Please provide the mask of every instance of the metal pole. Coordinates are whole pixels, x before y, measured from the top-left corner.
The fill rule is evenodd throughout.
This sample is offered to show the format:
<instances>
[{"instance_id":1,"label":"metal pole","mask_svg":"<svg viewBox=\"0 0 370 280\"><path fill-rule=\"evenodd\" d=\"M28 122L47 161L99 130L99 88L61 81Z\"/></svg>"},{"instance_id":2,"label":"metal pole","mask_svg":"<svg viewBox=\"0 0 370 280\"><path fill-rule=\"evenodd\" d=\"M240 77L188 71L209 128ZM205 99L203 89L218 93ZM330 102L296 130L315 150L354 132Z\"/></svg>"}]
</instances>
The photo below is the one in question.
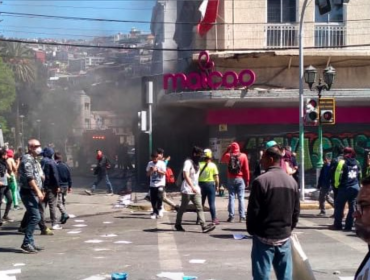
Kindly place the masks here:
<instances>
[{"instance_id":1,"label":"metal pole","mask_svg":"<svg viewBox=\"0 0 370 280\"><path fill-rule=\"evenodd\" d=\"M149 153L151 156L152 150L152 113L153 95L153 83L154 82L150 81L148 82L147 83L147 95L148 113L148 125L149 143Z\"/></svg>"},{"instance_id":2,"label":"metal pole","mask_svg":"<svg viewBox=\"0 0 370 280\"><path fill-rule=\"evenodd\" d=\"M304 201L305 199L304 195L305 187L305 176L304 171L305 173L304 162L304 125L303 121L304 115L304 102L303 89L304 67L304 60L303 37L303 32L304 34L303 28L304 16L308 0L304 0L302 8L300 17L299 32L299 144L300 150L299 148L300 160L300 178L301 200Z\"/></svg>"}]
</instances>

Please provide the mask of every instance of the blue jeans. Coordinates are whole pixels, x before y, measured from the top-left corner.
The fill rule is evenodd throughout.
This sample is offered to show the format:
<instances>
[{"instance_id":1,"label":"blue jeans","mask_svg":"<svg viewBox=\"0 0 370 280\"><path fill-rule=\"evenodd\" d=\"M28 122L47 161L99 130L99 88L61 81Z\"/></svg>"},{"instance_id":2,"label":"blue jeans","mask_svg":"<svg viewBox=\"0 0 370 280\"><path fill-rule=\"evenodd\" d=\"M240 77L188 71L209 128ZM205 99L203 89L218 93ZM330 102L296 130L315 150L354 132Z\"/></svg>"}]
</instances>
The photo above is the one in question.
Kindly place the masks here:
<instances>
[{"instance_id":1,"label":"blue jeans","mask_svg":"<svg viewBox=\"0 0 370 280\"><path fill-rule=\"evenodd\" d=\"M229 200L228 207L229 217L234 217L234 212L235 196L237 195L239 202L239 214L240 218L245 218L245 203L244 199L245 195L245 184L243 178L228 178L228 186L227 184L229 195Z\"/></svg>"},{"instance_id":2,"label":"blue jeans","mask_svg":"<svg viewBox=\"0 0 370 280\"><path fill-rule=\"evenodd\" d=\"M348 212L345 223L345 230L352 230L354 218L353 219L353 214L355 210L355 204L357 196L359 192L359 185L356 185L352 187L345 187L339 188L338 193L338 194L335 200L334 221L334 227L337 229L342 229L342 223L343 213L345 206L346 203L348 202L349 211Z\"/></svg>"},{"instance_id":3,"label":"blue jeans","mask_svg":"<svg viewBox=\"0 0 370 280\"><path fill-rule=\"evenodd\" d=\"M204 206L206 198L207 200L208 198L208 203L210 210L212 221L216 219L215 199L216 193L215 186L215 182L199 182L199 185L201 189L202 201L202 205Z\"/></svg>"},{"instance_id":4,"label":"blue jeans","mask_svg":"<svg viewBox=\"0 0 370 280\"><path fill-rule=\"evenodd\" d=\"M91 191L94 192L96 188L103 179L105 179L105 181L107 188L107 192L112 193L113 193L113 188L111 182L110 182L108 174L98 174L97 177L96 181L93 184L91 188Z\"/></svg>"},{"instance_id":5,"label":"blue jeans","mask_svg":"<svg viewBox=\"0 0 370 280\"><path fill-rule=\"evenodd\" d=\"M271 272L271 265L274 268L276 275L277 280L292 280L292 262L291 247L291 243L290 239L286 241L283 245L279 246L275 246L269 245L263 243L255 236L253 236L253 244L251 256L252 258L252 270L253 280L269 280Z\"/></svg>"},{"instance_id":6,"label":"blue jeans","mask_svg":"<svg viewBox=\"0 0 370 280\"><path fill-rule=\"evenodd\" d=\"M29 244L34 245L34 241L33 234L35 230L36 226L40 221L41 217L39 209L39 199L35 195L29 194L27 195L21 194L21 198L23 203L26 208L27 218L27 224L25 230L25 234L23 242L22 246L23 245L27 245Z\"/></svg>"}]
</instances>

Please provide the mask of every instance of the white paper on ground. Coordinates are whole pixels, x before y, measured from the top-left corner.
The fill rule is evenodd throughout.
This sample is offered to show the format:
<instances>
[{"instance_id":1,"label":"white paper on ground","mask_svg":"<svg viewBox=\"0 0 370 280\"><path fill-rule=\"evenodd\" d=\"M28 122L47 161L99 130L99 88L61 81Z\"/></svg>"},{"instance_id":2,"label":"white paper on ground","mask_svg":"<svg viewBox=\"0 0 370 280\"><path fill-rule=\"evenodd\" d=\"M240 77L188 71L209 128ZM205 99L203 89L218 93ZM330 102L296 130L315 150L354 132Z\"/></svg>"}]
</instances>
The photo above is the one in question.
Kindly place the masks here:
<instances>
[{"instance_id":1,"label":"white paper on ground","mask_svg":"<svg viewBox=\"0 0 370 280\"><path fill-rule=\"evenodd\" d=\"M237 240L247 239L251 239L252 237L247 235L241 234L233 234L234 239Z\"/></svg>"},{"instance_id":2,"label":"white paper on ground","mask_svg":"<svg viewBox=\"0 0 370 280\"><path fill-rule=\"evenodd\" d=\"M12 269L10 270L0 271L0 274L6 275L11 274L19 274L21 273L21 269Z\"/></svg>"},{"instance_id":3,"label":"white paper on ground","mask_svg":"<svg viewBox=\"0 0 370 280\"><path fill-rule=\"evenodd\" d=\"M78 234L82 232L80 231L70 231L66 233L70 234Z\"/></svg>"},{"instance_id":4,"label":"white paper on ground","mask_svg":"<svg viewBox=\"0 0 370 280\"><path fill-rule=\"evenodd\" d=\"M93 257L96 259L105 259L107 257L99 256L97 257Z\"/></svg>"},{"instance_id":5,"label":"white paper on ground","mask_svg":"<svg viewBox=\"0 0 370 280\"><path fill-rule=\"evenodd\" d=\"M87 225L83 224L77 224L72 226L76 227L87 227Z\"/></svg>"},{"instance_id":6,"label":"white paper on ground","mask_svg":"<svg viewBox=\"0 0 370 280\"><path fill-rule=\"evenodd\" d=\"M101 237L107 237L107 238L111 237L115 237L118 235L114 234L103 234L105 235L101 235Z\"/></svg>"},{"instance_id":7,"label":"white paper on ground","mask_svg":"<svg viewBox=\"0 0 370 280\"><path fill-rule=\"evenodd\" d=\"M350 277L339 277L339 280L353 280L354 278L354 276Z\"/></svg>"},{"instance_id":8,"label":"white paper on ground","mask_svg":"<svg viewBox=\"0 0 370 280\"><path fill-rule=\"evenodd\" d=\"M25 266L25 264L23 263L16 263L12 265L15 267L21 266Z\"/></svg>"},{"instance_id":9,"label":"white paper on ground","mask_svg":"<svg viewBox=\"0 0 370 280\"><path fill-rule=\"evenodd\" d=\"M189 261L189 263L198 264L203 264L207 261L205 260L197 259L193 259Z\"/></svg>"},{"instance_id":10,"label":"white paper on ground","mask_svg":"<svg viewBox=\"0 0 370 280\"><path fill-rule=\"evenodd\" d=\"M113 243L117 244L130 244L133 242L127 241L117 241Z\"/></svg>"},{"instance_id":11,"label":"white paper on ground","mask_svg":"<svg viewBox=\"0 0 370 280\"><path fill-rule=\"evenodd\" d=\"M69 217L72 218L76 218L76 215L72 214L68 214Z\"/></svg>"},{"instance_id":12,"label":"white paper on ground","mask_svg":"<svg viewBox=\"0 0 370 280\"><path fill-rule=\"evenodd\" d=\"M0 279L3 280L16 280L16 276L9 276L5 274L2 274L0 271Z\"/></svg>"},{"instance_id":13,"label":"white paper on ground","mask_svg":"<svg viewBox=\"0 0 370 280\"><path fill-rule=\"evenodd\" d=\"M165 278L173 280L182 280L182 278L184 275L184 273L180 272L182 273L167 272L163 272L159 274L157 274L157 277Z\"/></svg>"},{"instance_id":14,"label":"white paper on ground","mask_svg":"<svg viewBox=\"0 0 370 280\"><path fill-rule=\"evenodd\" d=\"M100 240L92 239L94 240L88 240L84 242L86 243L102 243L103 241L104 240Z\"/></svg>"},{"instance_id":15,"label":"white paper on ground","mask_svg":"<svg viewBox=\"0 0 370 280\"><path fill-rule=\"evenodd\" d=\"M103 251L108 251L111 249L103 248L95 248L94 251L98 251L96 252Z\"/></svg>"},{"instance_id":16,"label":"white paper on ground","mask_svg":"<svg viewBox=\"0 0 370 280\"><path fill-rule=\"evenodd\" d=\"M104 221L103 224L110 224L114 222L108 221Z\"/></svg>"},{"instance_id":17,"label":"white paper on ground","mask_svg":"<svg viewBox=\"0 0 370 280\"><path fill-rule=\"evenodd\" d=\"M84 223L86 221L82 220L74 220L75 222L80 223Z\"/></svg>"}]
</instances>

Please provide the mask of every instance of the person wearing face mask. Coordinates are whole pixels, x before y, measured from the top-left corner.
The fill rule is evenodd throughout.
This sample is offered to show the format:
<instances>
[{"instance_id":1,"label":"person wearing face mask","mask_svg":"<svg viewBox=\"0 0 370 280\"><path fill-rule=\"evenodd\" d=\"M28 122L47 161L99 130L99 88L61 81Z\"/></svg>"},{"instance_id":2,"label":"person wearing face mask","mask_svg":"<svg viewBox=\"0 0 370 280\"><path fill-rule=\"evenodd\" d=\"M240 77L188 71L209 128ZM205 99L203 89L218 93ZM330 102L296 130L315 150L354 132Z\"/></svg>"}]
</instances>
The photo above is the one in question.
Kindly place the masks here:
<instances>
[{"instance_id":1,"label":"person wearing face mask","mask_svg":"<svg viewBox=\"0 0 370 280\"><path fill-rule=\"evenodd\" d=\"M34 236L33 236L36 225L40 222L41 218L39 207L40 202L44 201L44 195L41 190L42 188L42 174L37 161L36 157L42 153L42 149L39 141L35 139L28 140L28 153L23 156L19 167L20 185L21 189L20 193L23 204L26 208L27 222L25 229L25 234L21 248L24 253L37 253L43 249L35 245Z\"/></svg>"},{"instance_id":2,"label":"person wearing face mask","mask_svg":"<svg viewBox=\"0 0 370 280\"><path fill-rule=\"evenodd\" d=\"M357 199L356 210L354 213L354 218L356 219L355 223L356 235L368 244L370 249L370 175L362 180L362 187L359 192ZM370 251L369 251L360 265L355 275L355 280L363 280L368 279L367 277L370 273Z\"/></svg>"},{"instance_id":3,"label":"person wearing face mask","mask_svg":"<svg viewBox=\"0 0 370 280\"><path fill-rule=\"evenodd\" d=\"M177 231L185 231L181 224L182 224L182 217L187 208L190 201L195 205L197 214L201 228L203 233L209 232L215 229L215 225L211 224L205 225L205 219L202 204L201 195L201 191L198 180L199 180L200 168L199 162L201 157L203 153L203 149L195 146L192 151L192 157L185 160L182 171L183 180L181 186L181 204L177 214L175 229Z\"/></svg>"}]
</instances>

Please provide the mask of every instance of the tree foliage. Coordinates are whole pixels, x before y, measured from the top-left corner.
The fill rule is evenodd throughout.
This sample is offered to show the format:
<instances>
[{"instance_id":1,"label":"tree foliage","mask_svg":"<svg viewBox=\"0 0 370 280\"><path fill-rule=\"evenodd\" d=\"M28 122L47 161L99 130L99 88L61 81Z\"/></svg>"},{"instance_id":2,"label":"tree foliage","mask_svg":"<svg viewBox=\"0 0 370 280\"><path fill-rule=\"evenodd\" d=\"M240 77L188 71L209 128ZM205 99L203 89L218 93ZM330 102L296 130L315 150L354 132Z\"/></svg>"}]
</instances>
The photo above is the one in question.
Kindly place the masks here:
<instances>
[{"instance_id":1,"label":"tree foliage","mask_svg":"<svg viewBox=\"0 0 370 280\"><path fill-rule=\"evenodd\" d=\"M0 59L0 114L6 111L8 111L11 107L16 98L15 83L12 71L4 64L1 58ZM2 126L4 132L6 132L6 122L3 116L0 115L0 123Z\"/></svg>"}]
</instances>

